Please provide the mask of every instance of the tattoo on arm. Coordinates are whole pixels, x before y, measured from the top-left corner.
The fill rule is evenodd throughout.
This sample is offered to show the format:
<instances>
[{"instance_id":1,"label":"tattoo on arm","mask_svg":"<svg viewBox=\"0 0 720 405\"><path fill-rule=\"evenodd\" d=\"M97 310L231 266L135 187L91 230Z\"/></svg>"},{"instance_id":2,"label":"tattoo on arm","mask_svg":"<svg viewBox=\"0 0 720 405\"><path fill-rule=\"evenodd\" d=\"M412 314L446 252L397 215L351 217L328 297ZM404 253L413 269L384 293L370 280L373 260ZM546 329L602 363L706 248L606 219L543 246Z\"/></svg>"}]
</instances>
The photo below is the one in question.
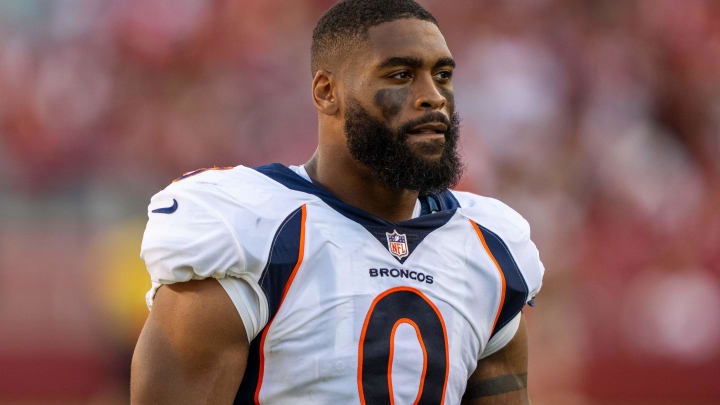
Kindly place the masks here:
<instances>
[{"instance_id":1,"label":"tattoo on arm","mask_svg":"<svg viewBox=\"0 0 720 405\"><path fill-rule=\"evenodd\" d=\"M464 396L463 394L463 399L468 399L484 397L502 394L527 388L527 373L523 373L521 374L509 374L473 382L469 380Z\"/></svg>"}]
</instances>

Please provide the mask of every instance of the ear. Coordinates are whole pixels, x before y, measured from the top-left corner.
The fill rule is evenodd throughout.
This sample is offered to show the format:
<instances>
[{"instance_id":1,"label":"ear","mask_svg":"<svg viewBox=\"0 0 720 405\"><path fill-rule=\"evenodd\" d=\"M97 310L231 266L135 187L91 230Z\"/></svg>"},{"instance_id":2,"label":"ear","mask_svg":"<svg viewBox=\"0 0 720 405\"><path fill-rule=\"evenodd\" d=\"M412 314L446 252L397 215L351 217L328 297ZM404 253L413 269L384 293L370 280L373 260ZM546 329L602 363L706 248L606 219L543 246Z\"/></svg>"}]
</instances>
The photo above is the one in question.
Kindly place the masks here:
<instances>
[{"instance_id":1,"label":"ear","mask_svg":"<svg viewBox=\"0 0 720 405\"><path fill-rule=\"evenodd\" d=\"M339 109L338 91L335 80L330 72L323 70L318 70L315 75L312 84L312 95L314 104L316 108L320 113L328 115L335 115Z\"/></svg>"}]
</instances>

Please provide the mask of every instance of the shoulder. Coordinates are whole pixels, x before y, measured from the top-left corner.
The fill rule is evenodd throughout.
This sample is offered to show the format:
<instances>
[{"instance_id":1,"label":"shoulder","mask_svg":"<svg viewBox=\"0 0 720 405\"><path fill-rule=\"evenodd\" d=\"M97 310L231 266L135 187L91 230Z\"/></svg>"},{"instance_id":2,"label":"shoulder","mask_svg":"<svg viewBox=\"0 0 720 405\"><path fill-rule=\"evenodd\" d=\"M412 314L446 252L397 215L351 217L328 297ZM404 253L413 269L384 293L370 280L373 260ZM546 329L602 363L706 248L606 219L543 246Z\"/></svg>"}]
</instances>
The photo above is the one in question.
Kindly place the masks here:
<instances>
[{"instance_id":1,"label":"shoulder","mask_svg":"<svg viewBox=\"0 0 720 405\"><path fill-rule=\"evenodd\" d=\"M154 282L164 284L211 277L222 278L228 275L239 277L246 275L255 275L263 268L265 258L275 231L286 218L300 207L309 196L290 190L254 169L240 166L229 169L214 169L191 172L183 176L152 197L148 209L148 222L143 236L141 256L145 261Z\"/></svg>"},{"instance_id":2,"label":"shoulder","mask_svg":"<svg viewBox=\"0 0 720 405\"><path fill-rule=\"evenodd\" d=\"M505 259L506 267L511 269L516 268L521 277L525 292L525 300L531 300L540 290L545 269L540 259L538 250L531 238L531 230L530 225L524 217L506 204L497 199L481 196L473 193L452 191L461 208L460 213L473 223L499 261L503 261L501 257ZM506 276L512 276L509 272Z\"/></svg>"},{"instance_id":3,"label":"shoulder","mask_svg":"<svg viewBox=\"0 0 720 405\"><path fill-rule=\"evenodd\" d=\"M268 207L267 212L272 212L277 205L292 199L292 194L280 184L254 169L243 166L238 166L233 168L221 168L201 169L187 173L175 180L169 185L154 196L149 207L149 213L152 213L156 202L166 202L161 200L176 196L189 200L198 205L213 207L217 210L239 205L247 207Z\"/></svg>"},{"instance_id":4,"label":"shoulder","mask_svg":"<svg viewBox=\"0 0 720 405\"><path fill-rule=\"evenodd\" d=\"M155 219L175 222L175 226L190 226L199 221L221 221L234 230L241 231L249 226L269 226L278 221L282 222L286 217L313 198L310 194L294 191L267 175L256 169L243 166L224 168L201 169L181 176L151 198L147 213L151 223ZM172 216L160 215L167 206L177 210Z\"/></svg>"},{"instance_id":5,"label":"shoulder","mask_svg":"<svg viewBox=\"0 0 720 405\"><path fill-rule=\"evenodd\" d=\"M521 241L530 239L530 226L527 220L520 214L508 205L497 199L483 196L468 192L456 191L451 191L453 195L458 201L461 208L461 213L469 219L478 224L498 234L506 241Z\"/></svg>"},{"instance_id":6,"label":"shoulder","mask_svg":"<svg viewBox=\"0 0 720 405\"><path fill-rule=\"evenodd\" d=\"M274 235L285 219L309 199L309 195L293 191L259 171L248 167L240 166L233 168L199 170L185 174L152 197L147 211L148 221L143 235L140 256L144 260L153 285L146 298L149 307L161 285L211 278L218 279L236 306L250 337L254 337L267 320L267 301L258 281L266 264Z\"/></svg>"}]
</instances>

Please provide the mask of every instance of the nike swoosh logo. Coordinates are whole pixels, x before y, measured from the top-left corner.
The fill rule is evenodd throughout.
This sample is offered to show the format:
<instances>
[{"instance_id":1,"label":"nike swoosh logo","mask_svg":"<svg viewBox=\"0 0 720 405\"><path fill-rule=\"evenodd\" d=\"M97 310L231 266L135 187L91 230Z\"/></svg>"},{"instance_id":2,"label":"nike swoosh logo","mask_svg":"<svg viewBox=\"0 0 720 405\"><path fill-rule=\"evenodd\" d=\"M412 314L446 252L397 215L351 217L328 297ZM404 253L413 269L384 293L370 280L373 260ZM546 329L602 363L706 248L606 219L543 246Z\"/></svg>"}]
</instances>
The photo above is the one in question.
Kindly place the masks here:
<instances>
[{"instance_id":1,"label":"nike swoosh logo","mask_svg":"<svg viewBox=\"0 0 720 405\"><path fill-rule=\"evenodd\" d=\"M177 210L178 206L178 202L174 199L173 198L173 203L170 207L160 208L152 210L153 213L158 213L169 214L173 213Z\"/></svg>"}]
</instances>

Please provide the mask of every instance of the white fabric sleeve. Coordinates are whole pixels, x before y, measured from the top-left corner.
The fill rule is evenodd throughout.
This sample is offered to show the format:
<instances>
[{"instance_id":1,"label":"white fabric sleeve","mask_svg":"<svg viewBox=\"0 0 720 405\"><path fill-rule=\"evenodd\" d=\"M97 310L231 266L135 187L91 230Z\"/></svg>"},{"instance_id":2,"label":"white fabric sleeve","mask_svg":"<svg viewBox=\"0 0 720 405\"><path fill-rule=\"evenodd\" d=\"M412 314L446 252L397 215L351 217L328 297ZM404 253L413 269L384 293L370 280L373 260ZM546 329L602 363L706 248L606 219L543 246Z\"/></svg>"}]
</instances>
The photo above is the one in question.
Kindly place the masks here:
<instances>
[{"instance_id":1,"label":"white fabric sleeve","mask_svg":"<svg viewBox=\"0 0 720 405\"><path fill-rule=\"evenodd\" d=\"M248 339L248 341L252 341L264 326L259 323L257 314L261 313L262 304L257 293L253 288L251 282L243 278L238 278L230 276L218 280L234 304L244 324Z\"/></svg>"},{"instance_id":2,"label":"white fabric sleeve","mask_svg":"<svg viewBox=\"0 0 720 405\"><path fill-rule=\"evenodd\" d=\"M155 295L160 285L212 277L218 279L238 310L244 324L249 340L252 340L267 322L266 299L255 277L246 270L245 253L227 222L202 197L198 191L176 183L170 186L153 197L148 209L149 220L142 240L141 257L145 262L152 281L152 287L145 297L150 309ZM169 213L153 212L154 210L173 206L177 204L177 209Z\"/></svg>"},{"instance_id":3,"label":"white fabric sleeve","mask_svg":"<svg viewBox=\"0 0 720 405\"><path fill-rule=\"evenodd\" d=\"M488 342L484 350L478 358L481 359L489 356L497 352L508 344L514 337L519 327L521 317L521 313L518 313L515 317L496 333Z\"/></svg>"}]
</instances>

